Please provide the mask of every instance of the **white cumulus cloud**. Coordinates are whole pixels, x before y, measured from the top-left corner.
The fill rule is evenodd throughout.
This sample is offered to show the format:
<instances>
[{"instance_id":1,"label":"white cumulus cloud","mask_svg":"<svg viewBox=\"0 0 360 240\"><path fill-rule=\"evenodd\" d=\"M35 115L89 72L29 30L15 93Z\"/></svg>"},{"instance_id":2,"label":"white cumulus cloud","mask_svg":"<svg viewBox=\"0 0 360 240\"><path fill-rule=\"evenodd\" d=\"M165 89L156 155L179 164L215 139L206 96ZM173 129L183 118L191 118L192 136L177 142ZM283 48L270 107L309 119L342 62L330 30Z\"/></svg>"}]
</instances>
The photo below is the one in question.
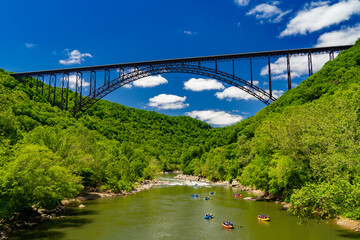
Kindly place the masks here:
<instances>
[{"instance_id":1,"label":"white cumulus cloud","mask_svg":"<svg viewBox=\"0 0 360 240\"><path fill-rule=\"evenodd\" d=\"M165 78L160 75L156 75L158 76L150 76L142 78L133 82L133 85L136 87L140 87L145 88L154 87L159 85L168 83L168 82Z\"/></svg>"},{"instance_id":2,"label":"white cumulus cloud","mask_svg":"<svg viewBox=\"0 0 360 240\"><path fill-rule=\"evenodd\" d=\"M229 101L233 100L231 99L242 100L256 100L256 98L244 91L237 87L233 86L226 88L225 90L221 92L218 92L214 95L219 99L225 99Z\"/></svg>"},{"instance_id":3,"label":"white cumulus cloud","mask_svg":"<svg viewBox=\"0 0 360 240\"><path fill-rule=\"evenodd\" d=\"M348 20L354 15L360 14L360 0L344 0L339 2L332 5L330 1L314 2L310 4L306 4L302 10L297 13L295 17L291 19L287 25L285 30L280 33L280 37L300 34L305 35L305 34L314 32L333 25L338 24L344 21Z\"/></svg>"},{"instance_id":4,"label":"white cumulus cloud","mask_svg":"<svg viewBox=\"0 0 360 240\"><path fill-rule=\"evenodd\" d=\"M309 74L308 65L308 56L307 55L303 56L290 56L290 63L291 77L296 78L307 75ZM271 74L273 80L287 80L287 57L281 57L271 64ZM324 64L329 60L329 54L312 54L312 63L313 73L321 69ZM266 64L261 70L261 76L268 76L268 67ZM339 54L335 52L334 56L336 57Z\"/></svg>"},{"instance_id":5,"label":"white cumulus cloud","mask_svg":"<svg viewBox=\"0 0 360 240\"><path fill-rule=\"evenodd\" d=\"M272 90L272 93L273 97L278 98L285 92L282 90ZM266 90L266 92L269 92L269 90Z\"/></svg>"},{"instance_id":6,"label":"white cumulus cloud","mask_svg":"<svg viewBox=\"0 0 360 240\"><path fill-rule=\"evenodd\" d=\"M249 0L234 0L235 3L240 6L245 6L249 4Z\"/></svg>"},{"instance_id":7,"label":"white cumulus cloud","mask_svg":"<svg viewBox=\"0 0 360 240\"><path fill-rule=\"evenodd\" d=\"M220 90L225 88L224 85L216 80L212 79L196 78L192 78L185 82L184 83L184 89L199 92L199 91L210 90Z\"/></svg>"},{"instance_id":8,"label":"white cumulus cloud","mask_svg":"<svg viewBox=\"0 0 360 240\"><path fill-rule=\"evenodd\" d=\"M253 15L257 18L255 19L261 20L262 24L264 20L271 23L276 23L280 22L285 15L291 12L291 10L286 11L282 11L281 9L276 6L279 2L275 2L271 5L267 3L263 3L259 5L258 5L249 11L246 15Z\"/></svg>"},{"instance_id":9,"label":"white cumulus cloud","mask_svg":"<svg viewBox=\"0 0 360 240\"><path fill-rule=\"evenodd\" d=\"M227 126L235 123L240 121L244 118L243 117L239 115L233 115L223 111L206 110L204 111L197 111L187 112L184 114L193 118L196 118L202 121L204 121L210 124L222 126Z\"/></svg>"},{"instance_id":10,"label":"white cumulus cloud","mask_svg":"<svg viewBox=\"0 0 360 240\"><path fill-rule=\"evenodd\" d=\"M257 98L235 86L232 86L225 89L225 90L221 92L217 92L215 95L217 98L221 100L226 99L224 100L230 101L234 99L237 100L257 100ZM284 92L281 90L272 90L272 95L276 98L280 97ZM257 95L263 97L261 98L267 99L268 97L259 92L257 92ZM269 93L269 90L264 90Z\"/></svg>"},{"instance_id":11,"label":"white cumulus cloud","mask_svg":"<svg viewBox=\"0 0 360 240\"><path fill-rule=\"evenodd\" d=\"M186 96L182 97L176 95L166 94L161 94L149 99L149 101L148 105L151 107L155 107L159 109L181 109L189 106L189 104L185 103L184 103L186 99Z\"/></svg>"},{"instance_id":12,"label":"white cumulus cloud","mask_svg":"<svg viewBox=\"0 0 360 240\"><path fill-rule=\"evenodd\" d=\"M340 30L330 32L322 34L318 39L318 44L317 42L316 47L334 46L341 45L349 45L354 44L356 40L360 37L360 24L357 24L351 27L343 28Z\"/></svg>"},{"instance_id":13,"label":"white cumulus cloud","mask_svg":"<svg viewBox=\"0 0 360 240\"><path fill-rule=\"evenodd\" d=\"M89 53L82 53L76 49L70 52L66 49L65 51L67 52L68 58L69 59L59 60L59 63L65 65L80 64L85 61L85 58L88 57L92 58L92 55Z\"/></svg>"}]
</instances>

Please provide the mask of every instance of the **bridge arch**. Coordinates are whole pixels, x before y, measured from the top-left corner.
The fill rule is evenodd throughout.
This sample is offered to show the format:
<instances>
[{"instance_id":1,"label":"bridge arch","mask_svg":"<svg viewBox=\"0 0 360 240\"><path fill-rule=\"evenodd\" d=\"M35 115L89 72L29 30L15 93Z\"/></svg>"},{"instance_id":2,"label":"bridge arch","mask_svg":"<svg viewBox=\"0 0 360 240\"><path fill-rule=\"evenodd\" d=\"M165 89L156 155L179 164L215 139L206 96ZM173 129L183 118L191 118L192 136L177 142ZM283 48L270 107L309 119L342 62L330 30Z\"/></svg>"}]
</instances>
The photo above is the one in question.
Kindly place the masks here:
<instances>
[{"instance_id":1,"label":"bridge arch","mask_svg":"<svg viewBox=\"0 0 360 240\"><path fill-rule=\"evenodd\" d=\"M161 60L116 64L48 70L17 73L12 73L11 76L18 78L24 77L30 79L24 81L31 81L31 76L38 78L35 85L37 92L39 83L41 88L41 94L44 94L45 76L49 76L48 99L53 106L55 105L56 93L56 80L58 75L62 75L61 88L61 102L60 107L62 111L65 104L65 109L68 110L69 75L76 75L75 99L75 105L71 110L75 117L79 116L100 99L118 88L144 77L166 73L186 73L195 74L212 78L227 83L244 91L268 105L277 99L272 96L271 63L271 58L285 57L287 60L287 67L288 89L291 90L291 79L290 56L301 55L308 57L308 62L309 76L313 74L312 67L312 54L321 54L328 53L332 61L334 57L334 53L352 47L352 45L339 46L312 48L294 49L260 52L233 54L209 56L184 58ZM269 86L269 93L253 84L253 78L250 83L238 77L234 76L235 69L234 62L241 59L245 59L250 60L250 72L252 77L252 60L261 58L268 58ZM83 75L86 72L90 72L90 93L87 97L83 97L82 93ZM231 74L217 70L217 62L228 62L232 61L233 74ZM110 71L117 69L136 69L128 73L123 73L117 78L110 80ZM102 70L105 74L104 81L104 85L96 89L96 73ZM204 63L215 63L215 68L207 68L200 65ZM53 101L51 102L51 94Z\"/></svg>"},{"instance_id":2,"label":"bridge arch","mask_svg":"<svg viewBox=\"0 0 360 240\"><path fill-rule=\"evenodd\" d=\"M122 75L106 83L95 90L86 97L82 102L83 104L78 104L71 110L77 118L99 100L119 88L145 77L161 74L170 73L186 73L199 75L215 79L239 88L259 100L268 105L272 102L276 100L276 98L272 96L267 92L243 79L225 72L210 68L198 65L187 64L183 63L175 64L165 64L151 65L140 68L134 68L131 72L122 74Z\"/></svg>"}]
</instances>

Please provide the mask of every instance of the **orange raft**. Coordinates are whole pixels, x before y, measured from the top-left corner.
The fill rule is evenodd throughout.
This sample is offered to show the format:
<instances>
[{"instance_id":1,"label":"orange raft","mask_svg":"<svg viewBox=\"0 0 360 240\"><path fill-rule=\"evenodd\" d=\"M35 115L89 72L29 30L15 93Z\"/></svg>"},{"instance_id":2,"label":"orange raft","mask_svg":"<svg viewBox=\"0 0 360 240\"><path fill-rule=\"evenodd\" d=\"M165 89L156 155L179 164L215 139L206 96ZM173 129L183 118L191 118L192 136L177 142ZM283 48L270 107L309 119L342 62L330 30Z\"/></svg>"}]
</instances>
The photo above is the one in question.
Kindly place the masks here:
<instances>
[{"instance_id":1,"label":"orange raft","mask_svg":"<svg viewBox=\"0 0 360 240\"><path fill-rule=\"evenodd\" d=\"M222 222L222 227L228 229L233 229L234 227L232 223L230 222L225 221L227 222Z\"/></svg>"},{"instance_id":2,"label":"orange raft","mask_svg":"<svg viewBox=\"0 0 360 240\"><path fill-rule=\"evenodd\" d=\"M240 198L244 196L241 194L234 194L234 198Z\"/></svg>"}]
</instances>

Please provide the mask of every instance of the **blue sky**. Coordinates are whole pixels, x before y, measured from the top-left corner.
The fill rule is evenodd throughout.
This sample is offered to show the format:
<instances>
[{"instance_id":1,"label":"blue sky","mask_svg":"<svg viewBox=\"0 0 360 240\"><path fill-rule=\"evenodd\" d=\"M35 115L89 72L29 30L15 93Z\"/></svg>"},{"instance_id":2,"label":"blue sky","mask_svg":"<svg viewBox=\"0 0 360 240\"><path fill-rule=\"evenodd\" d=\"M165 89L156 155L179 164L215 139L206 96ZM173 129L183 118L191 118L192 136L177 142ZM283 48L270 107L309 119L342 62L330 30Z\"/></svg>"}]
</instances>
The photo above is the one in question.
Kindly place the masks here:
<instances>
[{"instance_id":1,"label":"blue sky","mask_svg":"<svg viewBox=\"0 0 360 240\"><path fill-rule=\"evenodd\" d=\"M208 0L186 0L88 1L63 0L45 1L32 1L6 0L1 2L2 8L0 16L0 67L8 71L19 72L85 66L188 57L301 48L353 44L360 35L360 0L314 1ZM125 88L120 88L104 98L131 107L154 111L169 115L188 115L207 122L215 126L226 126L253 115L266 105L250 97L243 92L223 83L191 74L165 74L140 80ZM273 87L275 94L280 95L286 90L287 82L285 76L286 62L282 58L272 59ZM307 77L307 57L293 57L291 61L292 73L294 87ZM268 78L265 58L253 62L254 79L259 87L267 89ZM236 75L244 79L250 79L249 61L236 61ZM314 70L318 70L328 59L328 55L318 55L313 58ZM219 63L218 68L228 72L232 63Z\"/></svg>"}]
</instances>

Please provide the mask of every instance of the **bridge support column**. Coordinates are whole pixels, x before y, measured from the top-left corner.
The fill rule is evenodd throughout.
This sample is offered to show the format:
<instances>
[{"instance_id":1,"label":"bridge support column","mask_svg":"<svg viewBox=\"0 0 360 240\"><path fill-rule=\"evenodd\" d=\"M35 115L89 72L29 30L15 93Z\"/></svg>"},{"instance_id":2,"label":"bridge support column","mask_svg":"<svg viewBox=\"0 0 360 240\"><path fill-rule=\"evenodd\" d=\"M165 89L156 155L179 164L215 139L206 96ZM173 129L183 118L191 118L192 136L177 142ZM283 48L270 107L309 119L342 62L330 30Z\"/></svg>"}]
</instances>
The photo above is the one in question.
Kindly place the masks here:
<instances>
[{"instance_id":1,"label":"bridge support column","mask_svg":"<svg viewBox=\"0 0 360 240\"><path fill-rule=\"evenodd\" d=\"M80 111L81 110L82 104L82 91L83 79L83 75L81 72L80 83L80 91L79 106Z\"/></svg>"},{"instance_id":2,"label":"bridge support column","mask_svg":"<svg viewBox=\"0 0 360 240\"><path fill-rule=\"evenodd\" d=\"M253 86L253 76L252 63L252 58L250 58L250 67L251 81L251 86Z\"/></svg>"},{"instance_id":3,"label":"bridge support column","mask_svg":"<svg viewBox=\"0 0 360 240\"><path fill-rule=\"evenodd\" d=\"M52 106L55 106L56 101L55 103L56 97L56 74L54 77L54 83L53 92L54 90L53 102Z\"/></svg>"},{"instance_id":4,"label":"bridge support column","mask_svg":"<svg viewBox=\"0 0 360 240\"><path fill-rule=\"evenodd\" d=\"M217 60L215 60L215 70L217 73Z\"/></svg>"},{"instance_id":5,"label":"bridge support column","mask_svg":"<svg viewBox=\"0 0 360 240\"><path fill-rule=\"evenodd\" d=\"M111 83L110 82L110 73L109 69L105 69L104 74L104 85Z\"/></svg>"},{"instance_id":6,"label":"bridge support column","mask_svg":"<svg viewBox=\"0 0 360 240\"><path fill-rule=\"evenodd\" d=\"M329 53L329 57L330 61L334 60L334 51L332 51Z\"/></svg>"},{"instance_id":7,"label":"bridge support column","mask_svg":"<svg viewBox=\"0 0 360 240\"><path fill-rule=\"evenodd\" d=\"M64 90L65 82L68 81L69 77L69 74L67 73L63 73L62 80L61 95L61 103L60 107L62 111L63 110L64 100Z\"/></svg>"},{"instance_id":8,"label":"bridge support column","mask_svg":"<svg viewBox=\"0 0 360 240\"><path fill-rule=\"evenodd\" d=\"M69 88L69 74L67 74L67 80L66 78L67 83L67 87L66 98L66 110L68 110L68 102Z\"/></svg>"},{"instance_id":9,"label":"bridge support column","mask_svg":"<svg viewBox=\"0 0 360 240\"><path fill-rule=\"evenodd\" d=\"M92 70L90 72L90 85L89 96L92 97L92 95L95 96L96 82L96 71Z\"/></svg>"},{"instance_id":10,"label":"bridge support column","mask_svg":"<svg viewBox=\"0 0 360 240\"><path fill-rule=\"evenodd\" d=\"M288 83L288 90L292 89L291 88L291 76L290 61L290 56L288 52L287 57L287 67Z\"/></svg>"},{"instance_id":11,"label":"bridge support column","mask_svg":"<svg viewBox=\"0 0 360 240\"><path fill-rule=\"evenodd\" d=\"M272 98L272 89L271 74L271 65L270 56L268 56L268 64L269 78L269 90L270 98Z\"/></svg>"},{"instance_id":12,"label":"bridge support column","mask_svg":"<svg viewBox=\"0 0 360 240\"><path fill-rule=\"evenodd\" d=\"M233 70L232 73L234 79L235 77L235 64L233 59L232 61L232 66Z\"/></svg>"},{"instance_id":13,"label":"bridge support column","mask_svg":"<svg viewBox=\"0 0 360 240\"><path fill-rule=\"evenodd\" d=\"M76 88L75 95L75 108L74 108L76 112L79 111L81 111L81 106L82 90L82 86L83 76L82 72L77 72L76 77L76 85L75 90ZM79 95L79 102L78 99L78 93ZM78 110L77 108L78 106Z\"/></svg>"},{"instance_id":14,"label":"bridge support column","mask_svg":"<svg viewBox=\"0 0 360 240\"><path fill-rule=\"evenodd\" d=\"M35 89L36 87L36 92L38 92L38 87L39 75L37 75L36 78L36 84Z\"/></svg>"},{"instance_id":15,"label":"bridge support column","mask_svg":"<svg viewBox=\"0 0 360 240\"><path fill-rule=\"evenodd\" d=\"M119 81L119 85L121 85L122 82L124 77L124 69L122 68L121 68L117 69L117 70L119 74L118 77Z\"/></svg>"},{"instance_id":16,"label":"bridge support column","mask_svg":"<svg viewBox=\"0 0 360 240\"><path fill-rule=\"evenodd\" d=\"M49 78L48 91L48 102L50 102L50 95L51 85L51 81L52 75L50 75Z\"/></svg>"},{"instance_id":17,"label":"bridge support column","mask_svg":"<svg viewBox=\"0 0 360 240\"><path fill-rule=\"evenodd\" d=\"M49 79L48 97L48 103L49 101L53 107L55 105L55 101L56 87L56 74L50 74ZM53 102L51 103L51 88L52 84L55 86L53 88L54 94Z\"/></svg>"},{"instance_id":18,"label":"bridge support column","mask_svg":"<svg viewBox=\"0 0 360 240\"><path fill-rule=\"evenodd\" d=\"M43 75L40 75L40 76L42 79L42 88L41 93L43 96L44 92L45 79Z\"/></svg>"},{"instance_id":19,"label":"bridge support column","mask_svg":"<svg viewBox=\"0 0 360 240\"><path fill-rule=\"evenodd\" d=\"M310 52L308 55L308 62L309 72L309 76L313 75L312 61L311 54Z\"/></svg>"}]
</instances>

